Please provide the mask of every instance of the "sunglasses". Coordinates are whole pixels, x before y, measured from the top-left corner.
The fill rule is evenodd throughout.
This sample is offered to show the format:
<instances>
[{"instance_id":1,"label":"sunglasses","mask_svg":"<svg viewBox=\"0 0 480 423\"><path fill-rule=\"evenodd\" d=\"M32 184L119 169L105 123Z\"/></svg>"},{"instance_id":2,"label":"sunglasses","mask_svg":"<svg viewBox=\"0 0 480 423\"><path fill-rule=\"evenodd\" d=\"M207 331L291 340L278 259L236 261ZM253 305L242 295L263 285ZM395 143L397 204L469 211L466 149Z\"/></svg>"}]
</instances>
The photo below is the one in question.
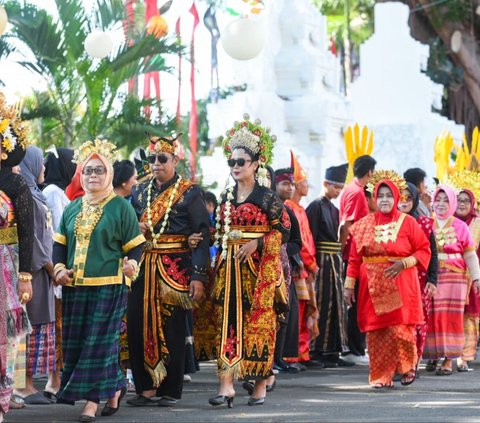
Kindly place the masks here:
<instances>
[{"instance_id":1,"label":"sunglasses","mask_svg":"<svg viewBox=\"0 0 480 423\"><path fill-rule=\"evenodd\" d=\"M234 165L239 165L237 166L242 167L248 162L252 162L252 160L246 160L242 158L238 159L229 159L227 162L229 167L232 168L236 166Z\"/></svg>"},{"instance_id":2,"label":"sunglasses","mask_svg":"<svg viewBox=\"0 0 480 423\"><path fill-rule=\"evenodd\" d=\"M167 163L169 158L167 156L163 155L151 155L147 157L147 159L150 164L154 164L156 160L161 164L163 164Z\"/></svg>"},{"instance_id":3,"label":"sunglasses","mask_svg":"<svg viewBox=\"0 0 480 423\"><path fill-rule=\"evenodd\" d=\"M82 171L82 174L88 176L92 175L94 173L97 175L102 175L106 173L106 168L103 166L92 167L88 166L89 167L85 167Z\"/></svg>"}]
</instances>

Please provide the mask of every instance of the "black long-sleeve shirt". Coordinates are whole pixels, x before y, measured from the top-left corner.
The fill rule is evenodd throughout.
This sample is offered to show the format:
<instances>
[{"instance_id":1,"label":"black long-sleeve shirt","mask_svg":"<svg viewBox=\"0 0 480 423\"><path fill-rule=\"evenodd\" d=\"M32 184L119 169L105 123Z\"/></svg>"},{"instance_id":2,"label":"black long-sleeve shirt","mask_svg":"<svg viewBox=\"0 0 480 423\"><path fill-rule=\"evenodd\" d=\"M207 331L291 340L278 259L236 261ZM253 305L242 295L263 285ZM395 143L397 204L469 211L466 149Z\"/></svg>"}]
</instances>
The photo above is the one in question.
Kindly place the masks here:
<instances>
[{"instance_id":1,"label":"black long-sleeve shirt","mask_svg":"<svg viewBox=\"0 0 480 423\"><path fill-rule=\"evenodd\" d=\"M203 191L198 185L192 185L172 207L171 209L166 227L163 233L166 235L171 234L189 235L201 232L203 239L191 253L191 280L199 280L203 282L207 282L207 269L209 261L210 225L210 219L206 208ZM132 191L132 204L139 218L144 214L147 208L148 187L150 183L150 179L134 187ZM179 177L177 173L173 178L167 182L161 185L160 190L154 182L151 193L151 204L163 192L168 188L177 182ZM162 224L162 220L153 228L157 234Z\"/></svg>"}]
</instances>

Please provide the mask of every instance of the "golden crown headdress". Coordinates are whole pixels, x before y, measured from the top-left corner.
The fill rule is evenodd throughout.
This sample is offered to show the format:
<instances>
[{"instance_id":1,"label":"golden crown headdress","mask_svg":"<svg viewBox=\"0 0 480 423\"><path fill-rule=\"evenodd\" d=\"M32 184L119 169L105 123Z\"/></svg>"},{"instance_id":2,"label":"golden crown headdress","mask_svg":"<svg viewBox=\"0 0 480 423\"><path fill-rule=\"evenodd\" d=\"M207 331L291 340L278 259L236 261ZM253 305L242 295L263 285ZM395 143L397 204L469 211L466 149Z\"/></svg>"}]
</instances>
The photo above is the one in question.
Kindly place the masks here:
<instances>
[{"instance_id":1,"label":"golden crown headdress","mask_svg":"<svg viewBox=\"0 0 480 423\"><path fill-rule=\"evenodd\" d=\"M474 194L476 201L480 201L480 173L475 171L465 169L457 172L452 173L447 179L445 184L441 185L447 185L453 188L456 192L460 192L461 190L466 189L470 190Z\"/></svg>"},{"instance_id":2,"label":"golden crown headdress","mask_svg":"<svg viewBox=\"0 0 480 423\"><path fill-rule=\"evenodd\" d=\"M29 144L27 137L28 133L28 128L26 124L18 118L16 107L7 105L5 97L3 93L0 93L0 133L2 140L2 148L6 154L13 152L16 146L19 145L24 151Z\"/></svg>"},{"instance_id":3,"label":"golden crown headdress","mask_svg":"<svg viewBox=\"0 0 480 423\"><path fill-rule=\"evenodd\" d=\"M181 133L174 136L168 136L156 137L145 131L145 132L149 139L150 143L148 149L148 154L158 154L162 152L169 153L173 155L177 155L179 151L178 138L183 134Z\"/></svg>"},{"instance_id":4,"label":"golden crown headdress","mask_svg":"<svg viewBox=\"0 0 480 423\"><path fill-rule=\"evenodd\" d=\"M370 178L367 184L367 191L373 194L375 190L375 186L382 180L388 180L394 183L394 184L398 189L401 195L404 190L408 189L407 183L403 177L394 171L390 170L376 170Z\"/></svg>"},{"instance_id":5,"label":"golden crown headdress","mask_svg":"<svg viewBox=\"0 0 480 423\"><path fill-rule=\"evenodd\" d=\"M346 157L349 165L348 169L346 182L348 183L353 177L353 168L355 160L362 155L371 155L374 147L374 131L365 126L360 129L359 123L355 123L355 125L347 127L344 135L346 152Z\"/></svg>"},{"instance_id":6,"label":"golden crown headdress","mask_svg":"<svg viewBox=\"0 0 480 423\"><path fill-rule=\"evenodd\" d=\"M270 135L270 128L261 126L261 122L259 118L253 122L249 120L250 116L244 113L242 122L235 121L233 126L230 130L226 132L226 137L223 141L224 156L229 158L235 148L243 148L251 152L254 156L258 156L258 159L260 167L258 171L258 181L260 185L267 185L267 171L265 167L272 163L274 145L277 139L276 135Z\"/></svg>"},{"instance_id":7,"label":"golden crown headdress","mask_svg":"<svg viewBox=\"0 0 480 423\"><path fill-rule=\"evenodd\" d=\"M111 142L107 140L96 139L93 141L89 140L85 142L75 151L74 156L72 161L75 163L80 164L84 163L91 155L95 153L102 156L112 164L116 161L122 159L118 151L116 146Z\"/></svg>"}]
</instances>

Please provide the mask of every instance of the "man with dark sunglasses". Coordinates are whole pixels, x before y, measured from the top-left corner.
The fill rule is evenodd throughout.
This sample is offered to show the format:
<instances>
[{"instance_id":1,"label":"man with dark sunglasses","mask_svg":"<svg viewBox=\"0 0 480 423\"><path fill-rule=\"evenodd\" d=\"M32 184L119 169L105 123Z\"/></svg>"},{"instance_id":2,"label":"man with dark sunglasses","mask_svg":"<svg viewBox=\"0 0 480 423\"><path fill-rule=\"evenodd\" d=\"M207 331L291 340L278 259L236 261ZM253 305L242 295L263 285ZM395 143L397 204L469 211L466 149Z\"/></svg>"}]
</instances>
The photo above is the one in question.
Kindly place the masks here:
<instances>
[{"instance_id":1,"label":"man with dark sunglasses","mask_svg":"<svg viewBox=\"0 0 480 423\"><path fill-rule=\"evenodd\" d=\"M147 240L142 257L139 275L129 296L127 314L127 326L130 358L137 396L127 401L132 406L175 406L182 393L185 361L187 316L194 302L200 300L203 296L209 257L209 218L201 188L177 174L175 169L178 162L176 137L154 137L147 134L151 142L146 155L152 171L152 177L133 188L132 203L139 217L141 229ZM188 237L193 233L201 233L201 238L194 247L188 244ZM156 402L152 397L161 397Z\"/></svg>"}]
</instances>

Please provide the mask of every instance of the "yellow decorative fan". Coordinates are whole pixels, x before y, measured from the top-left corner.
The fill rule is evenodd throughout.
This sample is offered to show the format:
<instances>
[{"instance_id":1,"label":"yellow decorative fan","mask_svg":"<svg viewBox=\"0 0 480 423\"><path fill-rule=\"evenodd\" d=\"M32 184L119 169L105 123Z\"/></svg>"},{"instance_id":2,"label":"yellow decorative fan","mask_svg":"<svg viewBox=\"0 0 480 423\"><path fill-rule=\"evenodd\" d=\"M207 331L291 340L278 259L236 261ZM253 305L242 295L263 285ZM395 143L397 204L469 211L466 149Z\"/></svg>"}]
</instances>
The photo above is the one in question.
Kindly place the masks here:
<instances>
[{"instance_id":1,"label":"yellow decorative fan","mask_svg":"<svg viewBox=\"0 0 480 423\"><path fill-rule=\"evenodd\" d=\"M446 181L449 177L455 173L466 170L479 172L480 168L480 131L476 126L472 133L472 138L471 147L469 147L465 133L463 137L462 145L456 144L451 133L443 130L442 134L435 139L434 150L434 158L437 168L436 175L440 182ZM455 156L455 160L451 164L451 158L453 152Z\"/></svg>"},{"instance_id":2,"label":"yellow decorative fan","mask_svg":"<svg viewBox=\"0 0 480 423\"><path fill-rule=\"evenodd\" d=\"M353 166L355 159L363 155L371 155L374 147L374 132L366 126L360 129L360 127L357 122L353 127L349 126L346 130L344 137L345 141L346 155L349 166L347 176L347 183L353 178Z\"/></svg>"},{"instance_id":3,"label":"yellow decorative fan","mask_svg":"<svg viewBox=\"0 0 480 423\"><path fill-rule=\"evenodd\" d=\"M480 199L480 172L465 169L464 170L456 171L449 176L446 180L446 184L456 189L457 190L468 189L474 193L475 199Z\"/></svg>"}]
</instances>

